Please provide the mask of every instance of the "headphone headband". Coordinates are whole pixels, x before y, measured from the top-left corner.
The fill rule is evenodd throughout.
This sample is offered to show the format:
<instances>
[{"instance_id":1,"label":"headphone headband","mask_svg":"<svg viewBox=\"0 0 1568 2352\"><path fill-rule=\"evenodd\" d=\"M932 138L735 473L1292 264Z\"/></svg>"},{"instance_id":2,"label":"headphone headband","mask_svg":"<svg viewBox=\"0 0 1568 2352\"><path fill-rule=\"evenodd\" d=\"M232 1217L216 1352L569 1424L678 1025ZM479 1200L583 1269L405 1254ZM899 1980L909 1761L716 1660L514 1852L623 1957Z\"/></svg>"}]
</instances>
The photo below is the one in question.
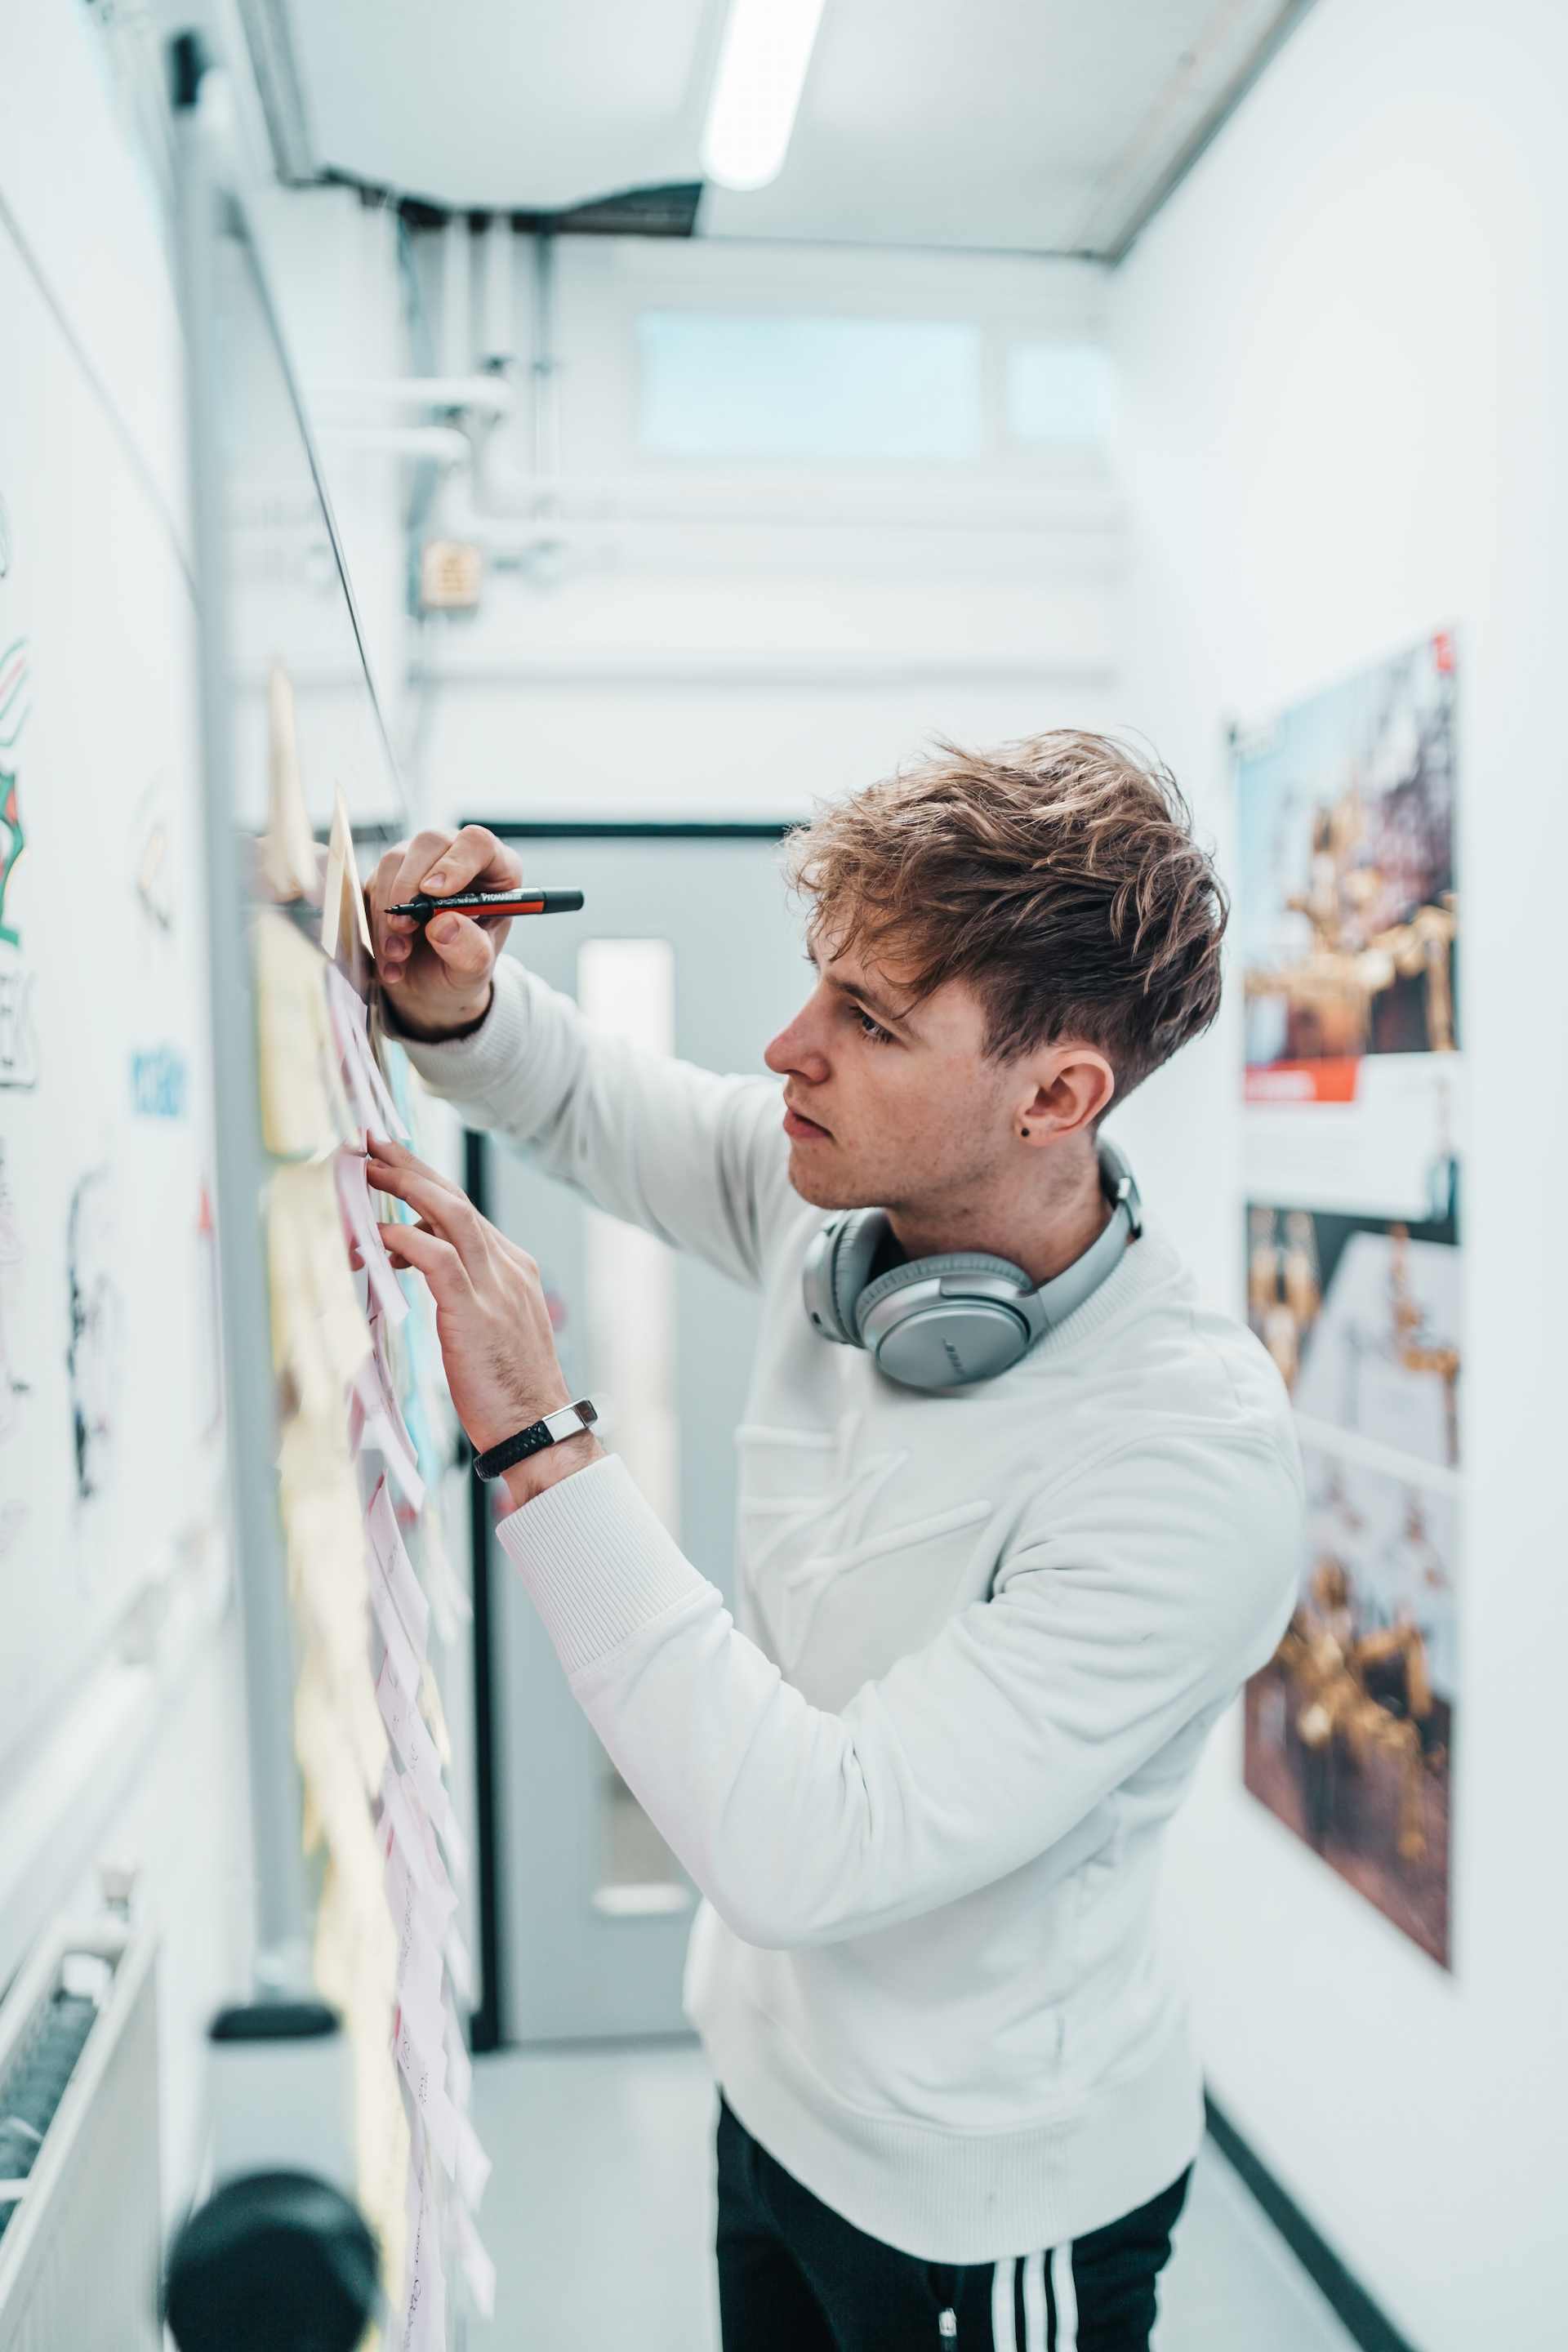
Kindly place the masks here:
<instances>
[{"instance_id":1,"label":"headphone headband","mask_svg":"<svg viewBox=\"0 0 1568 2352\"><path fill-rule=\"evenodd\" d=\"M866 1348L887 1377L923 1391L959 1386L994 1377L1015 1364L1048 1331L1065 1322L1117 1267L1128 1243L1142 1231L1142 1203L1131 1169L1117 1147L1103 1139L1098 1148L1100 1185L1112 1214L1097 1239L1068 1268L1036 1288L1025 1271L1005 1258L984 1253L950 1253L897 1265L873 1280L868 1277L891 1231L886 1213L877 1207L846 1212L829 1220L812 1240L802 1272L805 1304L812 1327L831 1342Z\"/></svg>"}]
</instances>

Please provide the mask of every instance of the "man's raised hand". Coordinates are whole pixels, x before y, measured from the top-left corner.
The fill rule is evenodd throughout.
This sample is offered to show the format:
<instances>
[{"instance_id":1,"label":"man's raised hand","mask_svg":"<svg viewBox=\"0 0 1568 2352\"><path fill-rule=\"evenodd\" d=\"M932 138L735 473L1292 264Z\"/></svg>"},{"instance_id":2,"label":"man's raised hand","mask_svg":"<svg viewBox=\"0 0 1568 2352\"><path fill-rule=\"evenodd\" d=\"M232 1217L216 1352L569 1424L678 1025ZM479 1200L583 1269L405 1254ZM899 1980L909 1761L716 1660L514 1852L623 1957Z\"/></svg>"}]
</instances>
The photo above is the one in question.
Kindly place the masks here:
<instances>
[{"instance_id":1,"label":"man's raised hand","mask_svg":"<svg viewBox=\"0 0 1568 2352\"><path fill-rule=\"evenodd\" d=\"M428 829L386 851L374 871L367 893L377 967L395 1026L420 1039L439 1040L477 1025L489 1005L493 968L510 929L510 919L446 914L421 927L412 918L391 915L388 908L422 894L443 897L463 891L514 888L521 880L521 860L486 827L469 824L454 834Z\"/></svg>"}]
</instances>

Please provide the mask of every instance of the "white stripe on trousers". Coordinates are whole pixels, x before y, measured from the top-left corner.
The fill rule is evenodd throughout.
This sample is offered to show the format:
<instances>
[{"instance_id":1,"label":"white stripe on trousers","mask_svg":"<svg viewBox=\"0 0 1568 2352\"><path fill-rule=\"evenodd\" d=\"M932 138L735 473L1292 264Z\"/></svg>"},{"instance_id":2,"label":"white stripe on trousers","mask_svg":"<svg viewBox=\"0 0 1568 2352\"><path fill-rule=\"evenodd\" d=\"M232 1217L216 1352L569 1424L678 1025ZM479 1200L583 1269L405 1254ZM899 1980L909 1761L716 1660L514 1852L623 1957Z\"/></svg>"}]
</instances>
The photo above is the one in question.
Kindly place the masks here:
<instances>
[{"instance_id":1,"label":"white stripe on trousers","mask_svg":"<svg viewBox=\"0 0 1568 2352\"><path fill-rule=\"evenodd\" d=\"M994 2267L992 2296L992 2336L994 2352L1018 2352L1016 2330L1014 2284L1016 2263L1014 2257L997 2261Z\"/></svg>"},{"instance_id":2,"label":"white stripe on trousers","mask_svg":"<svg viewBox=\"0 0 1568 2352\"><path fill-rule=\"evenodd\" d=\"M1013 2326L1013 2273L1019 2266L1009 2254L1006 2263L997 2263L992 2273L992 2352L1018 2352L1018 2328Z\"/></svg>"},{"instance_id":3,"label":"white stripe on trousers","mask_svg":"<svg viewBox=\"0 0 1568 2352\"><path fill-rule=\"evenodd\" d=\"M994 2265L991 2315L993 2352L1078 2352L1078 2305L1072 2269L1072 2242L1022 2257L1023 2338L1020 2345L1016 2330L1015 2286L1019 2258L1002 2259ZM1055 2309L1055 2333L1048 2326L1046 2280L1048 2263Z\"/></svg>"},{"instance_id":4,"label":"white stripe on trousers","mask_svg":"<svg viewBox=\"0 0 1568 2352\"><path fill-rule=\"evenodd\" d=\"M1025 2259L1023 2275L1024 2352L1047 2352L1047 2322L1045 2275L1046 2254L1035 2252Z\"/></svg>"},{"instance_id":5,"label":"white stripe on trousers","mask_svg":"<svg viewBox=\"0 0 1568 2352\"><path fill-rule=\"evenodd\" d=\"M1072 2243L1068 2242L1053 2250L1050 2255L1052 2286L1056 2310L1056 2337L1051 2352L1077 2352L1079 2337L1079 2312L1072 2267Z\"/></svg>"}]
</instances>

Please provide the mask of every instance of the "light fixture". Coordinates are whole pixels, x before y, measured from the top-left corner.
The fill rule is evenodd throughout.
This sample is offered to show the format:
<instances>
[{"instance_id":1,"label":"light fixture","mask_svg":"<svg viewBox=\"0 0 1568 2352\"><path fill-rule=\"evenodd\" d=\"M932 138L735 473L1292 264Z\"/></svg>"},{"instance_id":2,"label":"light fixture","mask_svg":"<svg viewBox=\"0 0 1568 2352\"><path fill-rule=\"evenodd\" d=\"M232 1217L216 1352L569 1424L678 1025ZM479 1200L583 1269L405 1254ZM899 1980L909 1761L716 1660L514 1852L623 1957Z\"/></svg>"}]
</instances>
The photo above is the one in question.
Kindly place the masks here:
<instances>
[{"instance_id":1,"label":"light fixture","mask_svg":"<svg viewBox=\"0 0 1568 2352\"><path fill-rule=\"evenodd\" d=\"M774 180L784 164L825 0L731 0L704 134L702 165L705 177L734 191L753 191Z\"/></svg>"}]
</instances>

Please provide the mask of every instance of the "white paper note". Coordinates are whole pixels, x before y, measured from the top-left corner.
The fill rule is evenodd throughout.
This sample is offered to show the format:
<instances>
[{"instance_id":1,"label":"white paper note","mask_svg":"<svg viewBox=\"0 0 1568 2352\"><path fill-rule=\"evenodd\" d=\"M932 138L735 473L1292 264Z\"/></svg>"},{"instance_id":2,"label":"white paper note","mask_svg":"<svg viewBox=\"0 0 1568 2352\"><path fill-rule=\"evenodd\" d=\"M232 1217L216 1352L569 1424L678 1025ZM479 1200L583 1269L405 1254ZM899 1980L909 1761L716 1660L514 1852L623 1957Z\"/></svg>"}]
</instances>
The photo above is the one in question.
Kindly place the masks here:
<instances>
[{"instance_id":1,"label":"white paper note","mask_svg":"<svg viewBox=\"0 0 1568 2352\"><path fill-rule=\"evenodd\" d=\"M460 2112L467 2112L470 2103L472 2074L472 2065L463 2028L449 2003L445 2011L444 2039L447 2055L447 2087L454 2104Z\"/></svg>"},{"instance_id":2,"label":"white paper note","mask_svg":"<svg viewBox=\"0 0 1568 2352\"><path fill-rule=\"evenodd\" d=\"M453 2206L453 2233L463 2273L479 2315L487 2321L493 2318L496 2278L495 2267L479 2237L475 2224L460 2197Z\"/></svg>"},{"instance_id":3,"label":"white paper note","mask_svg":"<svg viewBox=\"0 0 1568 2352\"><path fill-rule=\"evenodd\" d=\"M456 1995L466 2006L472 2007L476 1997L476 1985L471 1957L465 1940L454 1919L446 1935L444 1952L447 1969Z\"/></svg>"},{"instance_id":4,"label":"white paper note","mask_svg":"<svg viewBox=\"0 0 1568 2352\"><path fill-rule=\"evenodd\" d=\"M335 1176L345 1223L360 1255L378 1311L395 1327L405 1318L409 1309L371 1209L368 1181L368 1163L363 1156L347 1148L337 1154Z\"/></svg>"},{"instance_id":5,"label":"white paper note","mask_svg":"<svg viewBox=\"0 0 1568 2352\"><path fill-rule=\"evenodd\" d=\"M400 2003L413 2020L416 2032L427 2046L439 2035L444 2046L447 2039L441 1999L442 1964L438 1949L431 1941L422 1917L419 1887L407 1866L395 1836L388 1830L384 1834L384 1883L396 1941L395 1982Z\"/></svg>"},{"instance_id":6,"label":"white paper note","mask_svg":"<svg viewBox=\"0 0 1568 2352\"><path fill-rule=\"evenodd\" d=\"M458 2114L456 2125L456 2179L460 2197L471 2214L478 2212L492 2168L468 2115Z\"/></svg>"},{"instance_id":7,"label":"white paper note","mask_svg":"<svg viewBox=\"0 0 1568 2352\"><path fill-rule=\"evenodd\" d=\"M365 1516L373 1559L384 1578L412 1643L421 1659L426 1654L430 1608L420 1586L398 1527L384 1475L377 1483Z\"/></svg>"},{"instance_id":8,"label":"white paper note","mask_svg":"<svg viewBox=\"0 0 1568 2352\"><path fill-rule=\"evenodd\" d=\"M379 1788L383 1825L389 1820L406 1863L418 1882L430 1923L433 1940L444 1945L447 1928L458 1900L439 1853L432 1830L411 1779L395 1771L390 1758Z\"/></svg>"},{"instance_id":9,"label":"white paper note","mask_svg":"<svg viewBox=\"0 0 1568 2352\"><path fill-rule=\"evenodd\" d=\"M438 2248L438 2215L420 2156L416 2130L412 2148L407 2199L407 2247L403 2306L398 2335L399 2352L446 2352L445 2285Z\"/></svg>"},{"instance_id":10,"label":"white paper note","mask_svg":"<svg viewBox=\"0 0 1568 2352\"><path fill-rule=\"evenodd\" d=\"M419 1661L392 1602L390 1593L378 1572L373 1572L369 1584L371 1607L387 1655L392 1661L398 1682L405 1688L411 1675L416 1679L419 1672Z\"/></svg>"},{"instance_id":11,"label":"white paper note","mask_svg":"<svg viewBox=\"0 0 1568 2352\"><path fill-rule=\"evenodd\" d=\"M380 1452L411 1513L416 1514L423 1508L425 1487L411 1443L399 1409L388 1385L375 1349L355 1374L351 1393L349 1427L350 1444L357 1449L369 1445Z\"/></svg>"},{"instance_id":12,"label":"white paper note","mask_svg":"<svg viewBox=\"0 0 1568 2352\"><path fill-rule=\"evenodd\" d=\"M376 1680L375 1696L381 1718L439 1834L442 1814L447 1803L431 1737L416 1703L394 1669L390 1650Z\"/></svg>"}]
</instances>

